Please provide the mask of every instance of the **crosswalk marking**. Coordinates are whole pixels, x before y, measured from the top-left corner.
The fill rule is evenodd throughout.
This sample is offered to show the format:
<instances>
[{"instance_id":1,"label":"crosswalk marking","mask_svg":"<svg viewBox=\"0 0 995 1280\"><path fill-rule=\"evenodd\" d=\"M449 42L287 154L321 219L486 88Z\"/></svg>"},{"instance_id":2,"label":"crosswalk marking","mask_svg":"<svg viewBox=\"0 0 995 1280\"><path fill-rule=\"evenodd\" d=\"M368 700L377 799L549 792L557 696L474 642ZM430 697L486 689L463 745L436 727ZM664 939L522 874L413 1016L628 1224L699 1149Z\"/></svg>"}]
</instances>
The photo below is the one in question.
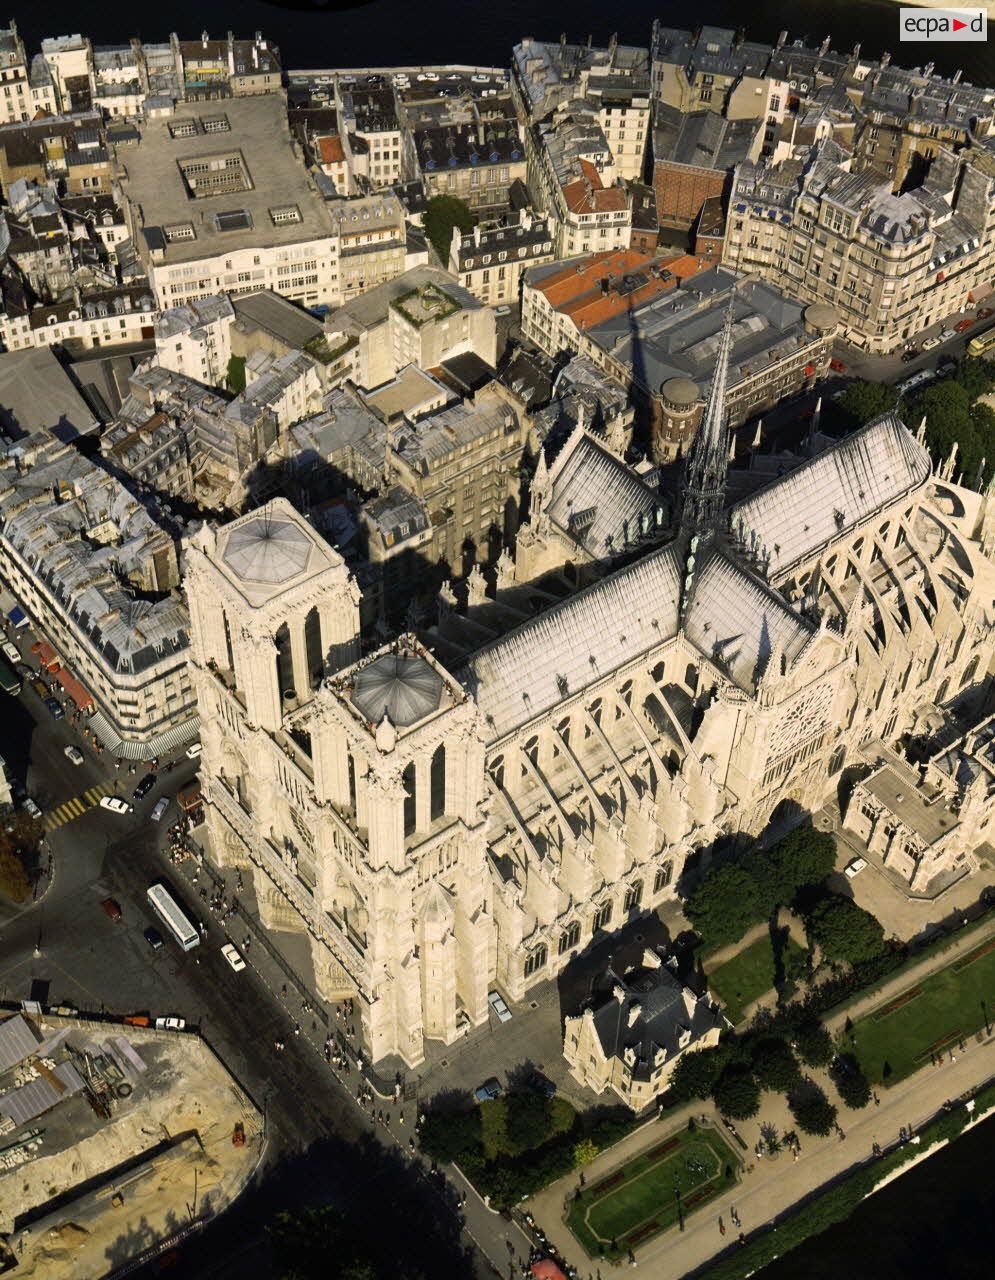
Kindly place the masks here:
<instances>
[{"instance_id":1,"label":"crosswalk marking","mask_svg":"<svg viewBox=\"0 0 995 1280\"><path fill-rule=\"evenodd\" d=\"M45 816L42 822L46 831L53 831L79 818L98 804L101 797L114 791L112 784L108 782L89 787L84 793L64 802Z\"/></svg>"}]
</instances>

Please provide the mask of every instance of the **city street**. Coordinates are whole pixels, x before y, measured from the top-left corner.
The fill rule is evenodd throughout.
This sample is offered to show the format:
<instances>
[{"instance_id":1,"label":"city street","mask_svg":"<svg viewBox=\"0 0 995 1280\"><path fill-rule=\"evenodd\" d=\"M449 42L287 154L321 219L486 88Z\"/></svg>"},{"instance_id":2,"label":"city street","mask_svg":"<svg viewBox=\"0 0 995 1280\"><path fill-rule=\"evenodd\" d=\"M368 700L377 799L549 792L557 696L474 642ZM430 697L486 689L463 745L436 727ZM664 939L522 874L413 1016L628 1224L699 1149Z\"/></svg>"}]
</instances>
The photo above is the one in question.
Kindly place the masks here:
<instances>
[{"instance_id":1,"label":"city street","mask_svg":"<svg viewBox=\"0 0 995 1280\"><path fill-rule=\"evenodd\" d=\"M373 1107L357 1103L361 1080L355 1066L339 1081L325 1059L324 1022L303 1013L298 993L281 994L286 976L262 944L251 946L246 971L234 973L219 952L228 935L189 879L196 865L173 866L164 847L178 812L172 805L159 825L148 816L160 795L172 796L197 770L182 754L171 773L160 769L158 785L124 817L85 802L67 807L72 798L117 790L128 798L138 778L124 766L119 772L106 751L98 758L68 719L54 720L28 684L19 698L6 701L3 753L13 775L49 816L59 810L69 818L47 834L43 860L52 855L52 882L42 879L40 900L26 905L0 904L0 998L9 1003L32 998L93 1013L179 1015L198 1028L234 1076L266 1113L267 1145L255 1188L186 1251L195 1251L197 1275L268 1274L257 1270L266 1223L278 1209L317 1203L341 1204L365 1213L400 1202L425 1221L418 1245L442 1261L444 1274L473 1274L466 1235L493 1261L500 1276L507 1274L509 1257L527 1253L528 1241L516 1226L488 1210L454 1172L454 1186L428 1170L409 1145L417 1121L414 1103L395 1107L374 1095ZM184 954L146 903L147 885L163 876L170 880L188 914L208 925L204 944ZM401 1251L408 1247L406 1215L387 1215L386 1230L399 1232ZM165 938L165 947L154 953L142 934L151 923ZM62 751L71 742L83 749L85 764L73 767ZM112 921L99 905L110 896L121 906L122 919ZM230 927L240 951L245 929L240 919ZM475 1271L481 1278L495 1274L479 1257ZM377 1106L392 1118L390 1126L375 1119ZM25 654L31 640L18 635Z\"/></svg>"}]
</instances>

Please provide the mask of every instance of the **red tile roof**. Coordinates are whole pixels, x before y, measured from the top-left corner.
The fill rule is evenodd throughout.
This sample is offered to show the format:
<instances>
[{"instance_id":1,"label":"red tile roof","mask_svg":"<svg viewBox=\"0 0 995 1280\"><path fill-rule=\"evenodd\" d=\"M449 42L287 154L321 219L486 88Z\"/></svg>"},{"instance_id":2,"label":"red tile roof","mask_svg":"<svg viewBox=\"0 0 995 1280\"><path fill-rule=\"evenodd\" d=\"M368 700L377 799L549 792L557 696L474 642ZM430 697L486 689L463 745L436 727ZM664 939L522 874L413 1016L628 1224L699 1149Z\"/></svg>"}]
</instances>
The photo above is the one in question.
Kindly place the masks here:
<instances>
[{"instance_id":1,"label":"red tile roof","mask_svg":"<svg viewBox=\"0 0 995 1280\"><path fill-rule=\"evenodd\" d=\"M589 161L582 159L579 162L583 176L572 181L564 187L564 196L568 209L575 213L592 212L622 211L629 207L628 193L620 186L604 187L601 177L596 167Z\"/></svg>"},{"instance_id":2,"label":"red tile roof","mask_svg":"<svg viewBox=\"0 0 995 1280\"><path fill-rule=\"evenodd\" d=\"M318 145L319 153L322 164L332 164L341 162L345 160L345 154L340 137L335 135L318 138Z\"/></svg>"},{"instance_id":3,"label":"red tile roof","mask_svg":"<svg viewBox=\"0 0 995 1280\"><path fill-rule=\"evenodd\" d=\"M621 312L643 304L677 287L680 282L710 267L706 259L689 255L662 257L634 249L596 254L563 269L548 277L536 286L554 309L570 317L579 328L589 328ZM646 282L626 294L612 287L612 281L640 272L647 274ZM661 278L665 269L669 274L667 279ZM650 267L657 267L655 275Z\"/></svg>"}]
</instances>

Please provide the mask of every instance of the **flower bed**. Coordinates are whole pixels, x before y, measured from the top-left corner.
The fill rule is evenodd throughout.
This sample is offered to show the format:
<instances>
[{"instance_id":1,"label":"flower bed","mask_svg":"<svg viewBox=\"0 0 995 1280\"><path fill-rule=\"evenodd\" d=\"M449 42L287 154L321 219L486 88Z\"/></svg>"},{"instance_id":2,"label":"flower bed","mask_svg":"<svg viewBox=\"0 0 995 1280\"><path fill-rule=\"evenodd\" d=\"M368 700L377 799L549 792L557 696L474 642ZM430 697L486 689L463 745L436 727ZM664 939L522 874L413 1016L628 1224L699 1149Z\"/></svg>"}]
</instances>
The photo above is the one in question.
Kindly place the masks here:
<instances>
[{"instance_id":1,"label":"flower bed","mask_svg":"<svg viewBox=\"0 0 995 1280\"><path fill-rule=\"evenodd\" d=\"M909 989L872 1014L873 1021L879 1021L901 1008L917 997L922 994L922 986L916 986Z\"/></svg>"},{"instance_id":2,"label":"flower bed","mask_svg":"<svg viewBox=\"0 0 995 1280\"><path fill-rule=\"evenodd\" d=\"M707 1199L711 1198L719 1189L721 1185L720 1180L715 1180L695 1190L682 1200L682 1206L684 1210L688 1210Z\"/></svg>"},{"instance_id":3,"label":"flower bed","mask_svg":"<svg viewBox=\"0 0 995 1280\"><path fill-rule=\"evenodd\" d=\"M926 1058L939 1052L960 1039L961 1033L957 1030L942 1037L929 1046L924 1050L917 1054L914 1060L924 1062Z\"/></svg>"},{"instance_id":4,"label":"flower bed","mask_svg":"<svg viewBox=\"0 0 995 1280\"><path fill-rule=\"evenodd\" d=\"M960 972L979 959L995 950L995 938L992 938L985 944L976 948L965 956L956 961L951 967L956 972Z\"/></svg>"},{"instance_id":5,"label":"flower bed","mask_svg":"<svg viewBox=\"0 0 995 1280\"><path fill-rule=\"evenodd\" d=\"M645 1158L650 1161L654 1160L673 1150L681 1145L681 1136L676 1136L652 1149L647 1154Z\"/></svg>"},{"instance_id":6,"label":"flower bed","mask_svg":"<svg viewBox=\"0 0 995 1280\"><path fill-rule=\"evenodd\" d=\"M624 1238L622 1243L627 1248L633 1248L644 1239L653 1234L659 1229L659 1225L655 1218Z\"/></svg>"},{"instance_id":7,"label":"flower bed","mask_svg":"<svg viewBox=\"0 0 995 1280\"><path fill-rule=\"evenodd\" d=\"M618 1185L627 1175L623 1169L602 1180L593 1186L589 1191L589 1195L594 1196L602 1193Z\"/></svg>"}]
</instances>

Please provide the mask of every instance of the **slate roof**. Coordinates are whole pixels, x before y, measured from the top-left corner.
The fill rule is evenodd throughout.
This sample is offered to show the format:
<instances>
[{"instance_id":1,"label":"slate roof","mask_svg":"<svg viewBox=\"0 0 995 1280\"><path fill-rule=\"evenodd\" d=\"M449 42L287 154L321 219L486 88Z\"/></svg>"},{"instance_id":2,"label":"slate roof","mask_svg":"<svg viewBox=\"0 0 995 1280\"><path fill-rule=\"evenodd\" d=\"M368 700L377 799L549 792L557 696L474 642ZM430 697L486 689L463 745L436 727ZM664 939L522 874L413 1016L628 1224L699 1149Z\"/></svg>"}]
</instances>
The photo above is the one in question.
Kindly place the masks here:
<instances>
[{"instance_id":1,"label":"slate roof","mask_svg":"<svg viewBox=\"0 0 995 1280\"><path fill-rule=\"evenodd\" d=\"M621 552L627 541L635 541L639 533L640 517L645 515L654 521L659 501L656 493L616 457L585 432L570 438L550 469L552 496L547 509L551 519L564 530L570 532L593 557L604 557Z\"/></svg>"},{"instance_id":2,"label":"slate roof","mask_svg":"<svg viewBox=\"0 0 995 1280\"><path fill-rule=\"evenodd\" d=\"M732 514L732 530L742 541L755 542L770 555L768 573L783 572L787 567L810 557L816 550L863 523L911 491L923 487L932 472L929 456L894 413L887 413L734 506Z\"/></svg>"}]
</instances>

